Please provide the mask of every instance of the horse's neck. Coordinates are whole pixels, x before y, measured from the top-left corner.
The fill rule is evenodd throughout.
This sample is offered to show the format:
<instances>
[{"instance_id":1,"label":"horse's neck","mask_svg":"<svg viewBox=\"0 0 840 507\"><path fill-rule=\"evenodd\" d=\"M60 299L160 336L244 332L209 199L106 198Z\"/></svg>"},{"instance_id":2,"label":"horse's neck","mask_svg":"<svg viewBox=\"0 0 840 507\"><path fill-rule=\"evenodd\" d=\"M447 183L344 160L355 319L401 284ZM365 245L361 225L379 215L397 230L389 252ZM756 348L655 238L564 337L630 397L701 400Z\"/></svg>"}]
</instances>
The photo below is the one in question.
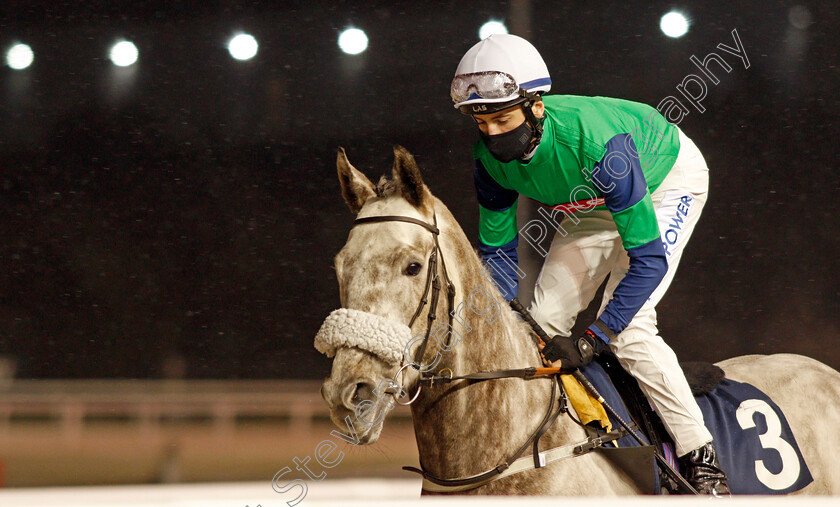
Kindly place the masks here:
<instances>
[{"instance_id":1,"label":"horse's neck","mask_svg":"<svg viewBox=\"0 0 840 507\"><path fill-rule=\"evenodd\" d=\"M420 398L412 407L416 435L421 462L430 473L444 477L467 475L494 466L526 441L539 423L548 407L551 380L500 379L468 384L463 381L423 388ZM469 373L540 365L538 352L526 328L514 314L488 277L482 274L480 262L467 243L466 252L463 245L442 245L450 275L456 284L458 295L455 302L452 337L459 341L445 352L431 338L425 359L428 365L438 353L440 358L433 373L449 367L455 376Z\"/></svg>"},{"instance_id":2,"label":"horse's neck","mask_svg":"<svg viewBox=\"0 0 840 507\"><path fill-rule=\"evenodd\" d=\"M456 371L462 371L466 368L472 371L539 366L538 352L527 328L515 314L496 287L494 282L463 235L462 230L458 230L441 238L441 253L447 266L448 273L458 292L453 307L446 310L453 314L452 338L459 340L456 346L442 355L441 364Z\"/></svg>"}]
</instances>

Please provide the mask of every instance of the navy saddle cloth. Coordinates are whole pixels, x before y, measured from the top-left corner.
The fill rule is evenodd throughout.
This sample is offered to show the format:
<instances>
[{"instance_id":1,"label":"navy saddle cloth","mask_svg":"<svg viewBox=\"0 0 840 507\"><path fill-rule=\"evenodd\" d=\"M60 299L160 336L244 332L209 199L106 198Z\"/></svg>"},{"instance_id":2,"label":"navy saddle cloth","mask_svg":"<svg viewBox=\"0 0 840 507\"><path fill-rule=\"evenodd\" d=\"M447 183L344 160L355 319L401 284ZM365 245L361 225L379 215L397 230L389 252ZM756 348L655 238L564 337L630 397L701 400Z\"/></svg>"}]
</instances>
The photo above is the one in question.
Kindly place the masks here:
<instances>
[{"instance_id":1,"label":"navy saddle cloth","mask_svg":"<svg viewBox=\"0 0 840 507\"><path fill-rule=\"evenodd\" d=\"M768 396L753 386L724 378L711 392L695 397L704 415L704 422L713 436L720 464L727 476L729 486L733 494L745 494L758 495L789 493L803 488L814 481L794 438L793 434L781 410ZM629 411L604 368L596 361L580 369L595 386L606 400L625 421L630 421ZM627 435L618 441L618 447L639 446L638 441ZM613 428L620 427L617 421L613 420ZM665 455L669 453L666 445Z\"/></svg>"}]
</instances>

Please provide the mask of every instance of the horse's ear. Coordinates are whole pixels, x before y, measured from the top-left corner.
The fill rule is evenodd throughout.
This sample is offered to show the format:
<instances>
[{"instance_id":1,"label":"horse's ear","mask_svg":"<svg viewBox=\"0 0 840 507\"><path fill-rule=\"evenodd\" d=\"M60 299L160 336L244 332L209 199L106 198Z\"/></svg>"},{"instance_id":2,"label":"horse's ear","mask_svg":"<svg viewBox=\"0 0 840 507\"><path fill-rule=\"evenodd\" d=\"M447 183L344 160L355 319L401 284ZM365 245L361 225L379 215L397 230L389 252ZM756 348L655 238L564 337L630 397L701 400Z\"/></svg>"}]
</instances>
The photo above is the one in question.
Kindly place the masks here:
<instances>
[{"instance_id":1,"label":"horse's ear","mask_svg":"<svg viewBox=\"0 0 840 507\"><path fill-rule=\"evenodd\" d=\"M421 207L426 203L430 197L430 193L424 184L418 167L413 156L407 150L401 146L397 145L394 149L395 160L393 170L393 176L403 197L411 204L416 207Z\"/></svg>"},{"instance_id":2,"label":"horse's ear","mask_svg":"<svg viewBox=\"0 0 840 507\"><path fill-rule=\"evenodd\" d=\"M375 195L374 187L371 181L363 174L350 164L344 150L341 146L338 151L337 162L337 167L338 175L342 191L342 195L348 206L353 213L358 213L367 199Z\"/></svg>"}]
</instances>

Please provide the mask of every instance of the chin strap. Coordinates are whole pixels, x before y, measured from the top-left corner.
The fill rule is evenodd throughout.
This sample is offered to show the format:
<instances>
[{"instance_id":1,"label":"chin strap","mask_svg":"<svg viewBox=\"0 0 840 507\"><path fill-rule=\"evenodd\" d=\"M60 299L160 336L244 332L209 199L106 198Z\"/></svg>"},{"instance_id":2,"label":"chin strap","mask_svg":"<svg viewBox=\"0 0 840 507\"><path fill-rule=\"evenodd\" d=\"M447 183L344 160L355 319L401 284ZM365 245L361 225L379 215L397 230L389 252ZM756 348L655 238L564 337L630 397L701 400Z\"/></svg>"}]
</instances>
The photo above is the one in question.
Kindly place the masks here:
<instances>
[{"instance_id":1,"label":"chin strap","mask_svg":"<svg viewBox=\"0 0 840 507\"><path fill-rule=\"evenodd\" d=\"M531 125L533 134L531 141L526 152L526 156L533 153L540 142L543 134L543 124L545 113L541 118L537 118L533 112L532 105L541 100L541 98L539 94L529 92L521 88L519 91L520 96L524 97L525 101L520 103L527 122Z\"/></svg>"}]
</instances>

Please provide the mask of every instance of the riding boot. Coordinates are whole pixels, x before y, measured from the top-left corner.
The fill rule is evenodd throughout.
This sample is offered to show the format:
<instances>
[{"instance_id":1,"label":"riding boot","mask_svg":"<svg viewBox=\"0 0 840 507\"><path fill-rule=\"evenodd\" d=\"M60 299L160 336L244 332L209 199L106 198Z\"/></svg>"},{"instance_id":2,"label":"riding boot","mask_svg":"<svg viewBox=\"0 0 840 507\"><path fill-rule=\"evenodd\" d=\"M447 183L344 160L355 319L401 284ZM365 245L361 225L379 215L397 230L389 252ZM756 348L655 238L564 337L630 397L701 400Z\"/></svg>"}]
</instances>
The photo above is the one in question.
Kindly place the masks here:
<instances>
[{"instance_id":1,"label":"riding boot","mask_svg":"<svg viewBox=\"0 0 840 507\"><path fill-rule=\"evenodd\" d=\"M731 496L726 477L720 466L716 456L716 452L712 441L679 458L683 469L683 474L688 482L701 494L717 496Z\"/></svg>"}]
</instances>

